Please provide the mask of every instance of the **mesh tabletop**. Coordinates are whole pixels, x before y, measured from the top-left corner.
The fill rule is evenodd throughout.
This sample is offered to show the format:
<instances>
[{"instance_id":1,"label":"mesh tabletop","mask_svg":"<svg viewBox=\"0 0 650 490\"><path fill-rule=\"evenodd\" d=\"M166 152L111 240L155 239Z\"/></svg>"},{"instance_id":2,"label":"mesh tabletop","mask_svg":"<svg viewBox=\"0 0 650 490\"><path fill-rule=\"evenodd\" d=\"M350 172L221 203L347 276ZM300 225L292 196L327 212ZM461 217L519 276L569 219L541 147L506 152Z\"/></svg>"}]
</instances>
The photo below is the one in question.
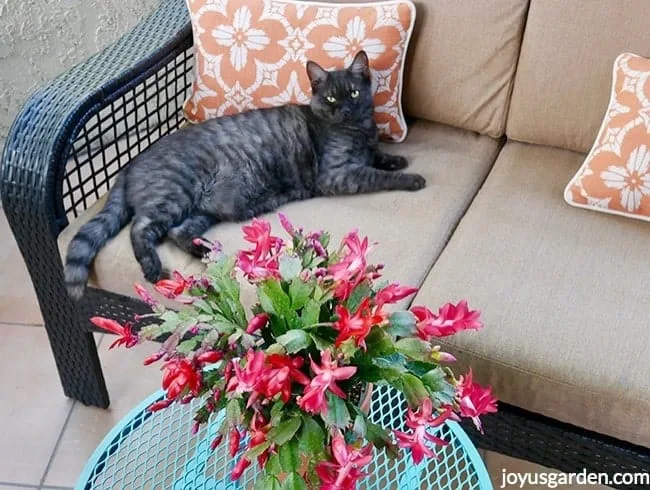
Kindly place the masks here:
<instances>
[{"instance_id":1,"label":"mesh tabletop","mask_svg":"<svg viewBox=\"0 0 650 490\"><path fill-rule=\"evenodd\" d=\"M229 458L227 454L227 444L223 444L213 452L208 448L223 420L223 413L213 416L210 423L203 427L198 434L192 435L190 430L198 401L185 405L175 404L162 412L150 413L145 409L153 402L163 398L164 393L160 392L151 396L128 414L106 437L91 457L77 483L76 490L154 489L159 490L209 490L252 489L259 475L257 465L251 465L238 482L231 482L229 475L240 456ZM385 456L383 451L376 451L374 461L367 469L369 476L358 485L360 489L384 490L393 489L413 490L450 489L491 489L492 485L486 469L477 451L459 425L453 421L431 431L450 443L445 448L435 447L440 459L426 459L418 465L414 464L409 453L401 452L401 458L393 460ZM402 395L391 387L374 387L370 415L371 421L393 429L404 429L406 402ZM247 443L242 440L242 452Z\"/></svg>"}]
</instances>

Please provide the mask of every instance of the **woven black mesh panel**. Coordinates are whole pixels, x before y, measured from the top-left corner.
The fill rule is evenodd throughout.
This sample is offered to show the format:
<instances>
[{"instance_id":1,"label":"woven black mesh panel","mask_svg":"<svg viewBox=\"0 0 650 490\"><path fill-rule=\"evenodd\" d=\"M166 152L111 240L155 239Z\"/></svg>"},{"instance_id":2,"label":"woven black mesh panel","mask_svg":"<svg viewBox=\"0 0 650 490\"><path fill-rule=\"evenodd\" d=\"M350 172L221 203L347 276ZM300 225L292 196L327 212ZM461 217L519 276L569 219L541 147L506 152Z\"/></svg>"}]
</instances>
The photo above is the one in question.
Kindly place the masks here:
<instances>
[{"instance_id":1,"label":"woven black mesh panel","mask_svg":"<svg viewBox=\"0 0 650 490\"><path fill-rule=\"evenodd\" d=\"M87 121L71 148L63 180L62 198L67 219L75 218L107 192L117 174L129 161L159 138L178 129L183 122L182 105L188 95L192 80L192 50L188 49L143 82L132 88L98 112Z\"/></svg>"}]
</instances>

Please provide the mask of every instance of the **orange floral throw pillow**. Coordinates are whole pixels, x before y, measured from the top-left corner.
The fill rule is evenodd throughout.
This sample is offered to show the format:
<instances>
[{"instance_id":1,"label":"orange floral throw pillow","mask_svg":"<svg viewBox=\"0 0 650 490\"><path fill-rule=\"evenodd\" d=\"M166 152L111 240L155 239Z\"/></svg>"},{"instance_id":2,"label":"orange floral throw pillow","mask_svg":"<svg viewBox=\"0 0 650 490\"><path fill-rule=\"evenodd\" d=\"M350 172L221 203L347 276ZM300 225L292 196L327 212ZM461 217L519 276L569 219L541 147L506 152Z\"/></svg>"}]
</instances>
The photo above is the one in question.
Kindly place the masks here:
<instances>
[{"instance_id":1,"label":"orange floral throw pillow","mask_svg":"<svg viewBox=\"0 0 650 490\"><path fill-rule=\"evenodd\" d=\"M310 99L310 86L305 67L308 60L313 60L327 70L348 66L358 50L365 50L369 58L372 73L376 120L381 138L400 143L406 136L407 129L401 106L402 79L407 48L415 18L415 7L409 0L403 0L361 4L320 3L295 0L187 0L194 34L195 52L194 81L191 94L184 106L185 117L191 122L198 122L218 116L235 114L251 109L278 106L290 103L307 104Z\"/></svg>"},{"instance_id":2,"label":"orange floral throw pillow","mask_svg":"<svg viewBox=\"0 0 650 490\"><path fill-rule=\"evenodd\" d=\"M650 221L650 60L630 53L624 53L617 58L614 64L612 90L608 109L595 142L583 165L565 189L565 199L570 205Z\"/></svg>"}]
</instances>

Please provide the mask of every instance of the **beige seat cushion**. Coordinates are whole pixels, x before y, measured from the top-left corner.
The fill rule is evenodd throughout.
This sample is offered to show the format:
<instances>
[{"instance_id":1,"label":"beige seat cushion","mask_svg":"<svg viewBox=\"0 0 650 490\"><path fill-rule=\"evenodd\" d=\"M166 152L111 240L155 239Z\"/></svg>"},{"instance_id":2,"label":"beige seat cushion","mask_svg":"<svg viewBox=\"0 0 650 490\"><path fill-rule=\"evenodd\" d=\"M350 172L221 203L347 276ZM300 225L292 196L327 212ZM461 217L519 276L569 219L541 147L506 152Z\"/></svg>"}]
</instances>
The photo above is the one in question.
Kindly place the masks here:
<instances>
[{"instance_id":1,"label":"beige seat cushion","mask_svg":"<svg viewBox=\"0 0 650 490\"><path fill-rule=\"evenodd\" d=\"M483 310L486 327L481 332L467 332L448 340L464 361L472 364L480 380L494 385L498 396L505 402L592 430L650 447L650 355L650 329L649 260L650 226L646 223L570 208L562 199L563 187L585 157L581 154L545 147L509 142L502 150L492 171L422 287L414 303L436 306L447 301L468 298L470 306Z\"/></svg>"},{"instance_id":2,"label":"beige seat cushion","mask_svg":"<svg viewBox=\"0 0 650 490\"><path fill-rule=\"evenodd\" d=\"M405 110L409 115L471 130L499 138L504 132L508 104L518 57L528 4L528 0L464 0L416 0L416 23L407 58L404 93Z\"/></svg>"},{"instance_id":3,"label":"beige seat cushion","mask_svg":"<svg viewBox=\"0 0 650 490\"><path fill-rule=\"evenodd\" d=\"M500 147L499 141L469 132L427 122L420 121L413 126L406 143L386 147L390 151L407 156L411 162L411 170L422 173L427 180L427 187L419 192L395 192L334 198L324 198L286 205L282 209L296 225L304 225L306 229L325 229L331 231L337 242L346 233L356 227L380 243L371 257L387 264L388 277L415 285L420 284L493 164ZM90 281L91 285L122 294L133 295L133 282L143 280L141 270L134 258L127 227L102 250L95 260ZM158 247L163 264L168 270L177 269L186 272L196 272L202 270L202 264L166 241ZM240 224L224 223L213 228L205 235L222 243L227 253L233 252L242 245ZM59 245L63 255L71 238L81 225L97 213L103 204L103 200L69 226L60 236ZM275 216L271 215L278 234L282 233Z\"/></svg>"},{"instance_id":4,"label":"beige seat cushion","mask_svg":"<svg viewBox=\"0 0 650 490\"><path fill-rule=\"evenodd\" d=\"M613 65L617 56L625 51L650 58L650 10L648 0L531 0L529 12L508 115L507 130L508 137L520 141L549 145L586 153L593 143L605 113L609 99Z\"/></svg>"}]
</instances>

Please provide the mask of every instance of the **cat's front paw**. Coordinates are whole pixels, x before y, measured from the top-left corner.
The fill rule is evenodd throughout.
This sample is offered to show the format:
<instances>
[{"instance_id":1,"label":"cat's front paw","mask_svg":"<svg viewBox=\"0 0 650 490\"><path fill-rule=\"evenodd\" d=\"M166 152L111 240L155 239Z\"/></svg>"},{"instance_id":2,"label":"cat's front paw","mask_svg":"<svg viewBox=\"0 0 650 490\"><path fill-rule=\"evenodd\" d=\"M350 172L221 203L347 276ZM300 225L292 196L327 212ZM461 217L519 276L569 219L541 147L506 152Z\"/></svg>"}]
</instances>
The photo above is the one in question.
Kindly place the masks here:
<instances>
[{"instance_id":1,"label":"cat's front paw","mask_svg":"<svg viewBox=\"0 0 650 490\"><path fill-rule=\"evenodd\" d=\"M407 177L404 188L404 190L411 191L417 191L422 189L426 186L426 182L425 178L418 174L406 174L405 177Z\"/></svg>"}]
</instances>

